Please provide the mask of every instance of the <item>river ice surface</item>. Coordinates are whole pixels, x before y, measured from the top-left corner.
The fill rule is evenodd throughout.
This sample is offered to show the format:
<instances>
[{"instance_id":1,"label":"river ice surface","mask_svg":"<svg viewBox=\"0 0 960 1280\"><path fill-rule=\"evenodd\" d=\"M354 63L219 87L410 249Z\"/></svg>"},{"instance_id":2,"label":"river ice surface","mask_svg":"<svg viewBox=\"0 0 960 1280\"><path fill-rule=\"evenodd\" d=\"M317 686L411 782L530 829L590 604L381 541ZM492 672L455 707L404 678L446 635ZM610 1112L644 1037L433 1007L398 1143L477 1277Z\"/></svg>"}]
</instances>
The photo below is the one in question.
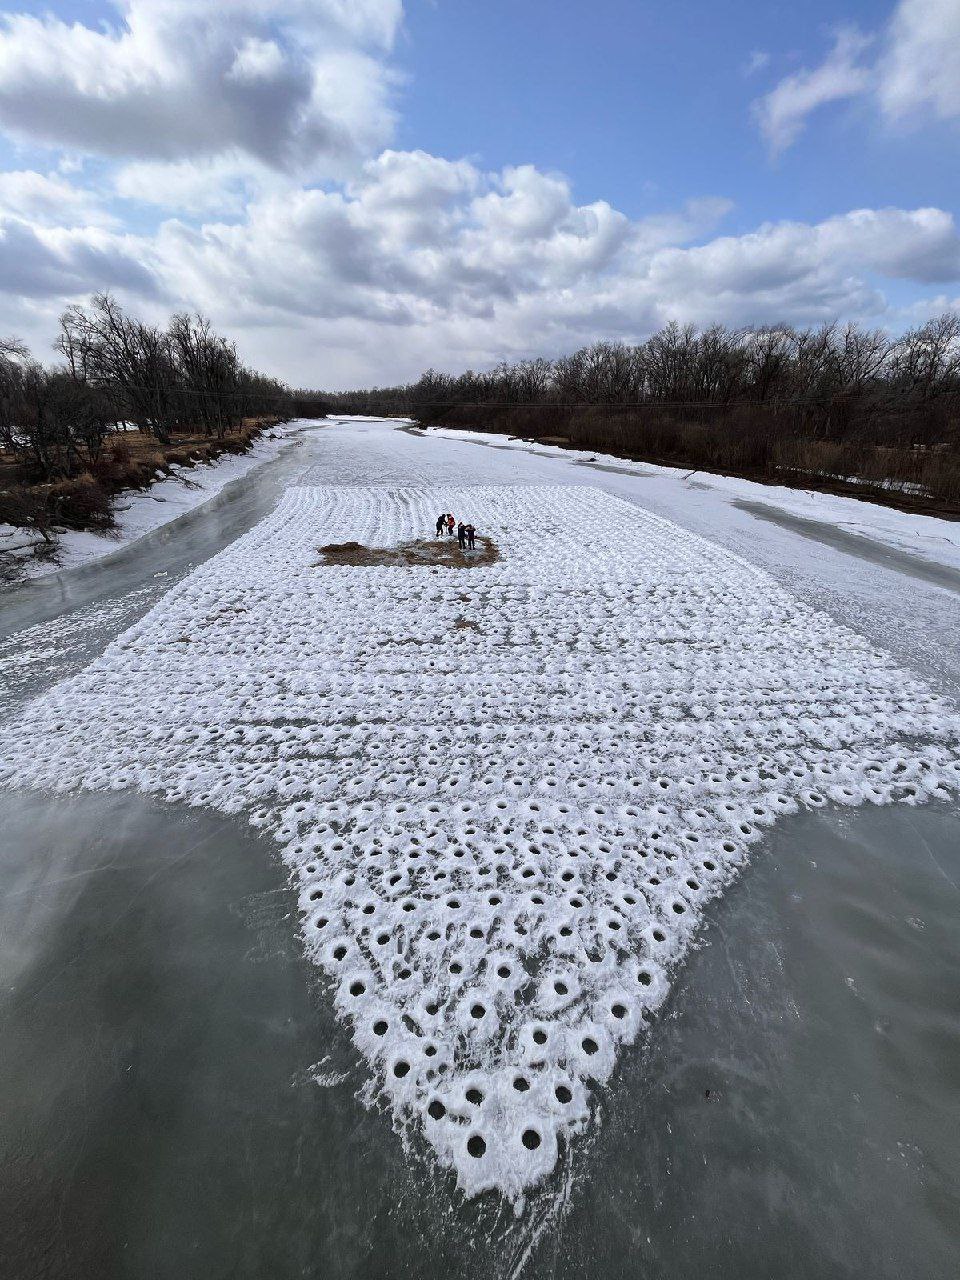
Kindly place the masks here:
<instances>
[{"instance_id":1,"label":"river ice surface","mask_svg":"<svg viewBox=\"0 0 960 1280\"><path fill-rule=\"evenodd\" d=\"M706 905L734 876L767 826L799 808L945 798L960 786L960 720L951 704L861 638L783 590L763 570L661 517L588 486L290 488L273 515L179 583L86 669L45 693L0 735L0 781L17 787L145 791L231 813L246 812L277 840L300 891L303 946L329 978L334 1002L370 1068L367 1099L387 1104L400 1128L417 1130L469 1194L492 1188L515 1200L546 1175L589 1125L598 1092L666 995ZM431 532L439 510L468 517L502 549L498 564L468 569L326 567L317 547L350 540L387 548Z\"/></svg>"}]
</instances>

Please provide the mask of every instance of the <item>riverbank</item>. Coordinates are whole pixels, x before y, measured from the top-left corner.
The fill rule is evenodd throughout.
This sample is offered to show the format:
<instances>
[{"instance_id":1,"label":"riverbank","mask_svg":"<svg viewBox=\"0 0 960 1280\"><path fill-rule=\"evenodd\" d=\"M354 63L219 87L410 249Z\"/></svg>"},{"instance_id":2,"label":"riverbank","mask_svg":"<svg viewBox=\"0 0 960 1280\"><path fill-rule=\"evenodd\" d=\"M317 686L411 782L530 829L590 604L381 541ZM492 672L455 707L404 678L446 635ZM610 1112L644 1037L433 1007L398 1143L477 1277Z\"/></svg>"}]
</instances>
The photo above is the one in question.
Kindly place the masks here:
<instances>
[{"instance_id":1,"label":"riverbank","mask_svg":"<svg viewBox=\"0 0 960 1280\"><path fill-rule=\"evenodd\" d=\"M276 423L247 432L241 447L229 441L229 447L210 457L210 451L181 440L171 447L162 469L155 468L155 480L146 487L124 489L112 499L113 527L106 529L72 529L61 526L54 529L52 543L35 529L0 523L0 587L79 566L111 554L199 506L260 465L275 458L307 424L299 419L286 423Z\"/></svg>"},{"instance_id":2,"label":"riverbank","mask_svg":"<svg viewBox=\"0 0 960 1280\"><path fill-rule=\"evenodd\" d=\"M960 503L930 481L942 478L948 490L956 465L956 454L949 452L879 449L857 451L801 439L786 442L780 450L780 461L768 458L761 466L745 454L712 452L705 447L706 433L700 424L686 424L689 440L680 423L666 444L662 433L643 433L587 415L583 421L569 411L547 430L538 430L535 414L518 409L498 411L496 406L484 406L481 415L455 409L434 418L417 420L420 429L442 429L497 436L531 445L560 448L588 457L599 452L611 459L711 476L744 480L758 486L793 489L862 500L908 513L960 522ZM646 448L633 447L638 439L650 440Z\"/></svg>"},{"instance_id":3,"label":"riverbank","mask_svg":"<svg viewBox=\"0 0 960 1280\"><path fill-rule=\"evenodd\" d=\"M689 508L693 493L714 493L723 498L723 507L712 503L708 523L697 531L716 539L730 518L729 507L750 512L756 519L794 520L797 531L817 542L847 543L842 549L859 558L887 560L894 556L911 556L911 570L955 591L960 587L960 528L952 519L886 505L869 492L828 493L814 487L760 481L740 476L640 461L616 454L586 451L561 441L499 435L495 428L488 431L445 426L400 428L430 439L467 441L489 448L541 458L603 475L663 483L666 516L677 517L679 504ZM643 486L646 498L652 485Z\"/></svg>"}]
</instances>

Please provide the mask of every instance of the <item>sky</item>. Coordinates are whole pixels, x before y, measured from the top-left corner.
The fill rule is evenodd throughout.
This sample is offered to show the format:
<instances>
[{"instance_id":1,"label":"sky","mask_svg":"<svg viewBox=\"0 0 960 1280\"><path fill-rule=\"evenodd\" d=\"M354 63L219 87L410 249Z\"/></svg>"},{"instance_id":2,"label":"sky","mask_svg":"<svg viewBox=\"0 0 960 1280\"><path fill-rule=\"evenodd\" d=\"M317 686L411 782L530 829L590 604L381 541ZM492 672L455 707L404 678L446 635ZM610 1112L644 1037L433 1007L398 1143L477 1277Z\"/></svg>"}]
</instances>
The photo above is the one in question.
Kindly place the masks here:
<instances>
[{"instance_id":1,"label":"sky","mask_svg":"<svg viewBox=\"0 0 960 1280\"><path fill-rule=\"evenodd\" d=\"M897 332L960 304L960 0L809 0L803 5L736 0L590 0L50 0L0 9L0 336L17 335L51 361L61 310L107 289L135 312L158 322L176 310L200 311L233 339L247 363L297 385L333 389L411 380L428 367L454 371L537 354L555 355L594 340L638 341L668 321L742 326L784 322L800 326L851 320Z\"/></svg>"}]
</instances>

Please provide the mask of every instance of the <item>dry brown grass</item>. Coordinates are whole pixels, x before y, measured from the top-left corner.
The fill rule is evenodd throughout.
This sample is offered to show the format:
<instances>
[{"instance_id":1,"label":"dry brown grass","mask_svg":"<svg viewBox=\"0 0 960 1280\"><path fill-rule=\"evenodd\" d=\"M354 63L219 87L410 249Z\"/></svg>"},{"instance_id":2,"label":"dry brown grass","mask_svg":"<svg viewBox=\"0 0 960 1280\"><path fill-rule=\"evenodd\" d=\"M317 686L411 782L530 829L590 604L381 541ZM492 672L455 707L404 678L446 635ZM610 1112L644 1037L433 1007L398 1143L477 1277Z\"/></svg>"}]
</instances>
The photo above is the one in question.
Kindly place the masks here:
<instances>
[{"instance_id":1,"label":"dry brown grass","mask_svg":"<svg viewBox=\"0 0 960 1280\"><path fill-rule=\"evenodd\" d=\"M449 539L419 540L388 548L371 548L357 542L327 545L318 549L322 557L321 566L432 568L442 567L458 569L468 569L496 563L501 557L499 549L490 537L480 536L477 540L479 546L473 551L461 551L457 542Z\"/></svg>"}]
</instances>

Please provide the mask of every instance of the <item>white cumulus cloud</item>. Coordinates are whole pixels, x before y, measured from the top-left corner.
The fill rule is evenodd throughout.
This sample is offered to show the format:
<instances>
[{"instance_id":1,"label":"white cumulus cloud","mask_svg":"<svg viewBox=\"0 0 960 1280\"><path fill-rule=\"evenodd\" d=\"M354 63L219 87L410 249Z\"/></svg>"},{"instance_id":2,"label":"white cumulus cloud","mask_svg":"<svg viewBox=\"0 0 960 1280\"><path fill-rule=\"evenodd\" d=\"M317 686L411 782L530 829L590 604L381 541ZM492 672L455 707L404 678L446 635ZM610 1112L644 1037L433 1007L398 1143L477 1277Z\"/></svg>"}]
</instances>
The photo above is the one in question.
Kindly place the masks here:
<instances>
[{"instance_id":1,"label":"white cumulus cloud","mask_svg":"<svg viewBox=\"0 0 960 1280\"><path fill-rule=\"evenodd\" d=\"M960 116L960 0L901 0L890 25L887 47L879 65L878 94L883 111L890 118L914 117L928 110L941 119L954 119Z\"/></svg>"},{"instance_id":2,"label":"white cumulus cloud","mask_svg":"<svg viewBox=\"0 0 960 1280\"><path fill-rule=\"evenodd\" d=\"M0 172L0 218L16 218L38 225L66 226L83 225L112 225L117 221L103 206L101 200L91 191L74 185L58 175L47 175L31 170Z\"/></svg>"},{"instance_id":3,"label":"white cumulus cloud","mask_svg":"<svg viewBox=\"0 0 960 1280\"><path fill-rule=\"evenodd\" d=\"M23 13L7 14L0 22L0 127L25 142L123 159L173 162L239 152L274 168L337 173L383 144L392 129L391 75L384 62L401 16L400 0L277 0L272 4L255 0L117 0L117 22L104 30Z\"/></svg>"},{"instance_id":4,"label":"white cumulus cloud","mask_svg":"<svg viewBox=\"0 0 960 1280\"><path fill-rule=\"evenodd\" d=\"M891 319L887 282L911 282L914 295L952 296L960 279L960 238L951 213L932 207L855 209L813 223L784 219L724 234L732 203L721 196L700 197L647 216L630 216L603 199L577 199L566 176L520 162L491 173L477 161L391 147L391 50L402 11L396 0L116 0L114 25L98 28L20 13L0 19L0 131L29 144L32 164L0 175L0 333L20 333L46 354L62 307L108 287L129 307L159 320L174 309L200 309L238 340L245 358L302 385L338 386L410 378L429 364L454 368L539 352L554 353L599 338L639 339L669 319L738 324ZM794 73L763 99L756 110L771 148L787 147L816 109L846 96L875 92L892 119L952 112L951 52L939 50L919 5L903 0L888 33L873 39L843 31L823 65ZM929 0L946 22L960 0ZM43 144L55 149L48 166L35 159Z\"/></svg>"},{"instance_id":5,"label":"white cumulus cloud","mask_svg":"<svg viewBox=\"0 0 960 1280\"><path fill-rule=\"evenodd\" d=\"M0 232L0 332L24 330L18 316L24 306L59 305L105 285L158 316L174 308L200 308L240 341L243 352L299 384L339 385L411 377L429 363L453 368L534 352L556 352L600 337L638 339L668 319L743 324L887 318L884 279L947 287L960 280L960 237L951 214L937 208L856 210L812 223L779 220L740 235L717 234L730 203L709 197L649 218L631 218L601 200L579 205L564 178L526 165L488 174L468 160L449 161L420 151L387 151L364 165L355 180L341 188L264 188L232 220L209 218L197 224L176 217L137 237L90 226L38 229L10 216Z\"/></svg>"}]
</instances>

